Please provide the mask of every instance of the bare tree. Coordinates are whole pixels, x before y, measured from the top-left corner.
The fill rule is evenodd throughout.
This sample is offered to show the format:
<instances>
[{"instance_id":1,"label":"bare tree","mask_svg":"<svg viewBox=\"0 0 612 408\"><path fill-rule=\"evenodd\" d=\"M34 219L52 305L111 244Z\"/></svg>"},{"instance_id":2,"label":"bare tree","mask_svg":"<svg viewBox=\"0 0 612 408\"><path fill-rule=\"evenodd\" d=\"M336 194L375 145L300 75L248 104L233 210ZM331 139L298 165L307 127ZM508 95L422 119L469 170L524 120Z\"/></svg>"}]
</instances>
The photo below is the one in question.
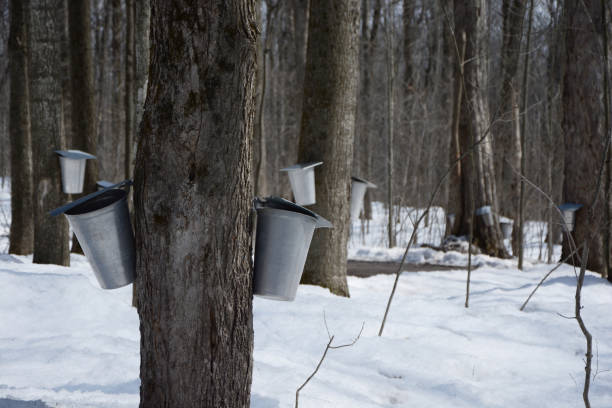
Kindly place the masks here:
<instances>
[{"instance_id":1,"label":"bare tree","mask_svg":"<svg viewBox=\"0 0 612 408\"><path fill-rule=\"evenodd\" d=\"M11 159L11 217L9 253L23 255L32 253L34 236L33 207L32 152L30 126L29 97L28 53L27 12L29 5L29 0L11 0L10 7L9 59L10 85L10 120L9 124Z\"/></svg>"},{"instance_id":2,"label":"bare tree","mask_svg":"<svg viewBox=\"0 0 612 408\"><path fill-rule=\"evenodd\" d=\"M465 59L462 59L462 69L458 70L456 81L466 97L461 99L461 107L454 110L458 116L455 129L459 139L452 142L457 146L459 155L470 150L471 146L482 137L486 137L471 154L474 158L457 162L461 197L459 203L450 204L457 206L460 202L460 207L456 214L459 219L454 230L461 234L468 234L471 227L472 219L476 218L476 223L473 227L475 243L486 253L493 256L507 257L499 225L495 222L488 226L481 217L475 217L472 209L472 200L476 208L491 206L494 213L497 207L495 177L495 171L492 154L491 136L487 135L490 121L486 90L487 78L487 50L488 46L487 31L487 2L483 0L455 1L454 11L455 33L465 34ZM455 46L458 54L459 47Z\"/></svg>"},{"instance_id":3,"label":"bare tree","mask_svg":"<svg viewBox=\"0 0 612 408\"><path fill-rule=\"evenodd\" d=\"M323 0L311 0L308 36L308 46L304 88L304 97L298 157L299 162L323 161L324 165L316 176L316 189L317 203L312 207L316 212L334 221L334 228L319 233L313 238L301 283L314 284L329 288L335 294L349 296L346 274L347 243L349 230L350 185L358 76L358 37L360 6L359 0L345 0L334 2Z\"/></svg>"},{"instance_id":4,"label":"bare tree","mask_svg":"<svg viewBox=\"0 0 612 408\"><path fill-rule=\"evenodd\" d=\"M97 138L95 126L93 62L93 56L91 42L91 1L68 1L69 35L70 43L71 98L72 116L71 115L72 142L71 147L82 150L95 155L97 150ZM84 193L89 193L95 191L98 178L97 160L90 160L85 169ZM73 239L72 251L82 253L78 240L74 234Z\"/></svg>"},{"instance_id":5,"label":"bare tree","mask_svg":"<svg viewBox=\"0 0 612 408\"><path fill-rule=\"evenodd\" d=\"M30 84L31 127L33 154L34 218L35 226L33 263L51 263L61 265L69 265L69 252L68 223L64 217L49 217L48 212L64 203L66 198L62 191L59 161L53 150L65 149L65 136L62 132L62 90L60 76L61 34L64 9L62 0L31 0L30 17L28 31L31 37Z\"/></svg>"},{"instance_id":6,"label":"bare tree","mask_svg":"<svg viewBox=\"0 0 612 408\"><path fill-rule=\"evenodd\" d=\"M518 253L519 200L520 180L511 170L520 168L522 153L520 142L520 134L519 119L514 113L519 100L518 65L519 65L523 23L525 12L525 7L527 0L503 0L502 5L503 27L502 26L501 89L498 100L501 119L496 127L495 146L495 158L499 166L496 173L497 179L500 213L515 220L512 241L514 255Z\"/></svg>"},{"instance_id":7,"label":"bare tree","mask_svg":"<svg viewBox=\"0 0 612 408\"><path fill-rule=\"evenodd\" d=\"M562 98L563 114L562 123L565 136L565 177L563 191L565 201L584 204L584 208L576 213L575 227L572 235L575 242L583 242L587 240L589 249L588 269L606 275L606 265L604 253L604 244L605 222L590 222L589 213L598 214L598 220L604 220L606 194L597 194L593 200L594 192L598 191L601 180L598 176L602 170L602 151L607 142L602 121L603 102L601 96L602 63L599 56L602 54L599 30L602 26L601 22L600 3L595 0L567 0L565 6L565 66ZM567 239L563 240L563 257L567 256L572 250Z\"/></svg>"},{"instance_id":8,"label":"bare tree","mask_svg":"<svg viewBox=\"0 0 612 408\"><path fill-rule=\"evenodd\" d=\"M256 1L218 0L209 2L156 0L151 3L151 57L149 89L140 130L135 177L135 225L137 254L137 283L141 336L141 407L249 407L253 349L250 203L252 199L251 164L252 135L255 107L255 55L257 36L255 17Z\"/></svg>"}]
</instances>

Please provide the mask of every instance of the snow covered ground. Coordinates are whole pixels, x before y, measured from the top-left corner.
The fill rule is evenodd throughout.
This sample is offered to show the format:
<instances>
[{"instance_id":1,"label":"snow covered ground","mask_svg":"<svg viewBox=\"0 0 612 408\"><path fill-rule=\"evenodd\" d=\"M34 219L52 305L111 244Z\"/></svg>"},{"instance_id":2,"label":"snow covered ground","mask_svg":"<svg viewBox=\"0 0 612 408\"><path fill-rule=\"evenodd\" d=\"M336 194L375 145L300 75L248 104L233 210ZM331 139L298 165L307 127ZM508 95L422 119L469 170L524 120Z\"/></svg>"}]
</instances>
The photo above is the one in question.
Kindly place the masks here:
<instances>
[{"instance_id":1,"label":"snow covered ground","mask_svg":"<svg viewBox=\"0 0 612 408\"><path fill-rule=\"evenodd\" d=\"M365 279L349 277L351 298L336 297L320 287L301 285L295 303L254 298L254 325L255 341L252 398L252 408L293 407L296 390L315 368L329 339L322 314L337 345L350 342L365 327L355 346L330 351L317 376L300 392L300 407L504 407L565 408L582 406L585 342L576 321L561 317L574 314L575 271L567 265L556 271L534 296L524 313L518 310L530 291L551 266L533 263L523 272L517 270L512 262L481 258L483 265L472 273L470 309L464 308L465 271L403 273L383 336L376 336L393 282L392 276L381 275ZM139 344L138 317L131 305L131 286L110 291L100 289L84 256L72 255L70 268L32 264L30 257L0 256L0 398L41 399L53 407L137 407L139 398ZM588 273L583 291L583 317L594 338L594 381L590 392L592 407L611 407L612 401L612 325L609 318L612 307L611 285L594 274ZM465 260L465 254L453 254L457 263ZM436 259L445 257L428 249ZM0 199L9 199L3 192Z\"/></svg>"}]
</instances>

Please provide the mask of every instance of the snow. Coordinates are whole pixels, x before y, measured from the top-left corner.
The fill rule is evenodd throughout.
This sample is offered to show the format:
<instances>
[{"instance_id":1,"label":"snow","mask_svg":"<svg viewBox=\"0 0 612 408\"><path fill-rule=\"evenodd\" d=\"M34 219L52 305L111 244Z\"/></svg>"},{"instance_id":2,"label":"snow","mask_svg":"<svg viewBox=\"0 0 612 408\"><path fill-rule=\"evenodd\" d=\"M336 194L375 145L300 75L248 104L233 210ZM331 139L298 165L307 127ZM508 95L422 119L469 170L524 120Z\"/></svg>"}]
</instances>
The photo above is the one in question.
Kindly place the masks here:
<instances>
[{"instance_id":1,"label":"snow","mask_svg":"<svg viewBox=\"0 0 612 408\"><path fill-rule=\"evenodd\" d=\"M320 287L301 285L295 302L280 302L254 297L254 360L251 408L293 407L296 390L314 370L329 339L323 315L336 344L351 343L364 324L363 333L354 346L329 351L317 375L300 392L300 407L511 407L558 408L582 406L585 342L576 321L562 317L574 315L575 271L567 265L556 270L521 313L519 307L550 266L532 261L523 272L516 269L514 262L474 257L482 265L472 272L470 307L464 308L466 271L402 273L383 336L377 335L394 278L384 274L365 279L349 277L351 298L336 297ZM139 326L137 313L131 305L131 286L109 291L100 289L84 256L72 255L70 267L31 264L31 257L0 255L0 397L29 400L40 399L53 407L137 407L139 399ZM612 302L610 283L588 272L583 290L583 317L593 336L595 377L590 394L593 407L612 407L612 325L609 318ZM452 253L441 254L428 248L414 248L410 260L460 265L466 254ZM400 248L388 251L384 256L400 256ZM362 256L381 256L376 248ZM367 245L352 252L368 251Z\"/></svg>"}]
</instances>

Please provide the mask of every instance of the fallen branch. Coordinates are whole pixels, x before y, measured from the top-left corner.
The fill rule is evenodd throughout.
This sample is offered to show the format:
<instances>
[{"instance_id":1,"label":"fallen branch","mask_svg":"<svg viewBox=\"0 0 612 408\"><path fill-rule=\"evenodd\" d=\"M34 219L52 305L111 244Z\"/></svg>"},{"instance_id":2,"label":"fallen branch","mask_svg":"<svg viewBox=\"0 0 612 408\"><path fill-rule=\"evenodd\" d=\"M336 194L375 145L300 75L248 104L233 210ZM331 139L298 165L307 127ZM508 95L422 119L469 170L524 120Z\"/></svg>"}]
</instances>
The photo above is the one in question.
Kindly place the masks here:
<instances>
[{"instance_id":1,"label":"fallen branch","mask_svg":"<svg viewBox=\"0 0 612 408\"><path fill-rule=\"evenodd\" d=\"M525 301L520 308L520 311L524 311L525 308L527 304L538 289L548 277L562 265L572 257L584 244L578 248L574 249L568 256L561 261L544 276Z\"/></svg>"},{"instance_id":2,"label":"fallen branch","mask_svg":"<svg viewBox=\"0 0 612 408\"><path fill-rule=\"evenodd\" d=\"M334 335L330 335L324 313L324 320L329 339L325 349L322 356L317 365L315 369L306 380L296 391L295 408L298 408L299 396L300 392L316 374L319 370L327 354L330 349L336 349L353 346L360 338L364 328L365 322L363 323L360 331L356 338L350 343L340 345L336 346L331 346L334 339Z\"/></svg>"}]
</instances>

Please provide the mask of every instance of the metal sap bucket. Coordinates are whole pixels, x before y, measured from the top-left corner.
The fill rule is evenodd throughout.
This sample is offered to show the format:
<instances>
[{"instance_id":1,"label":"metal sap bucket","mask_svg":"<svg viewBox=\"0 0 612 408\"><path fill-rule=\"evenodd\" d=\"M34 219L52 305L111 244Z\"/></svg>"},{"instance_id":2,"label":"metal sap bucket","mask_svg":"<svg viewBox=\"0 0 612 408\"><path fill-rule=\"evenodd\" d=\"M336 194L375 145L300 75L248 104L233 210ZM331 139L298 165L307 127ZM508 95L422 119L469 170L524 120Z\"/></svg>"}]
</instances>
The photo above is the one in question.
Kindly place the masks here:
<instances>
[{"instance_id":1,"label":"metal sap bucket","mask_svg":"<svg viewBox=\"0 0 612 408\"><path fill-rule=\"evenodd\" d=\"M351 201L350 212L352 220L358 220L359 214L363 208L364 200L365 193L367 188L377 188L376 185L363 179L355 177L352 177L351 192Z\"/></svg>"},{"instance_id":2,"label":"metal sap bucket","mask_svg":"<svg viewBox=\"0 0 612 408\"><path fill-rule=\"evenodd\" d=\"M313 162L309 163L298 164L279 170L287 172L289 177L296 204L301 205L311 205L316 203L315 188L314 167L322 164L324 162Z\"/></svg>"},{"instance_id":3,"label":"metal sap bucket","mask_svg":"<svg viewBox=\"0 0 612 408\"><path fill-rule=\"evenodd\" d=\"M513 226L513 220L510 219L506 217L500 217L499 220L500 226L504 239L508 239L511 238L512 234Z\"/></svg>"},{"instance_id":4,"label":"metal sap bucket","mask_svg":"<svg viewBox=\"0 0 612 408\"><path fill-rule=\"evenodd\" d=\"M491 206L484 206L479 208L478 208L475 213L478 216L482 217L483 221L484 222L486 226L492 226L493 224L493 215L491 211Z\"/></svg>"},{"instance_id":5,"label":"metal sap bucket","mask_svg":"<svg viewBox=\"0 0 612 408\"><path fill-rule=\"evenodd\" d=\"M104 289L115 289L132 283L134 279L135 263L135 256L134 239L127 202L128 192L119 188L123 186L132 185L131 181L127 180L90 194L51 212L51 215L65 214L84 252L94 271L100 286Z\"/></svg>"},{"instance_id":6,"label":"metal sap bucket","mask_svg":"<svg viewBox=\"0 0 612 408\"><path fill-rule=\"evenodd\" d=\"M96 182L97 190L101 190L108 187L112 187L115 183L108 181L104 180L100 180Z\"/></svg>"},{"instance_id":7,"label":"metal sap bucket","mask_svg":"<svg viewBox=\"0 0 612 408\"><path fill-rule=\"evenodd\" d=\"M257 222L254 267L253 289L255 294L269 299L290 301L294 300L302 274L311 241L315 228L332 228L331 223L310 210L297 205L278 197L269 197L265 199L256 198L254 202L257 213Z\"/></svg>"},{"instance_id":8,"label":"metal sap bucket","mask_svg":"<svg viewBox=\"0 0 612 408\"><path fill-rule=\"evenodd\" d=\"M91 159L96 159L96 157L88 153L77 150L58 150L54 152L59 156L62 178L63 193L68 194L79 194L83 192L84 178L85 174L86 160Z\"/></svg>"},{"instance_id":9,"label":"metal sap bucket","mask_svg":"<svg viewBox=\"0 0 612 408\"><path fill-rule=\"evenodd\" d=\"M570 232L574 231L576 211L577 211L584 206L582 204L570 203L565 203L559 206L559 208L563 215L563 220L565 224L568 231Z\"/></svg>"},{"instance_id":10,"label":"metal sap bucket","mask_svg":"<svg viewBox=\"0 0 612 408\"><path fill-rule=\"evenodd\" d=\"M455 223L456 215L453 213L451 213L447 215L447 221L449 225L451 230L454 226L454 221Z\"/></svg>"}]
</instances>

